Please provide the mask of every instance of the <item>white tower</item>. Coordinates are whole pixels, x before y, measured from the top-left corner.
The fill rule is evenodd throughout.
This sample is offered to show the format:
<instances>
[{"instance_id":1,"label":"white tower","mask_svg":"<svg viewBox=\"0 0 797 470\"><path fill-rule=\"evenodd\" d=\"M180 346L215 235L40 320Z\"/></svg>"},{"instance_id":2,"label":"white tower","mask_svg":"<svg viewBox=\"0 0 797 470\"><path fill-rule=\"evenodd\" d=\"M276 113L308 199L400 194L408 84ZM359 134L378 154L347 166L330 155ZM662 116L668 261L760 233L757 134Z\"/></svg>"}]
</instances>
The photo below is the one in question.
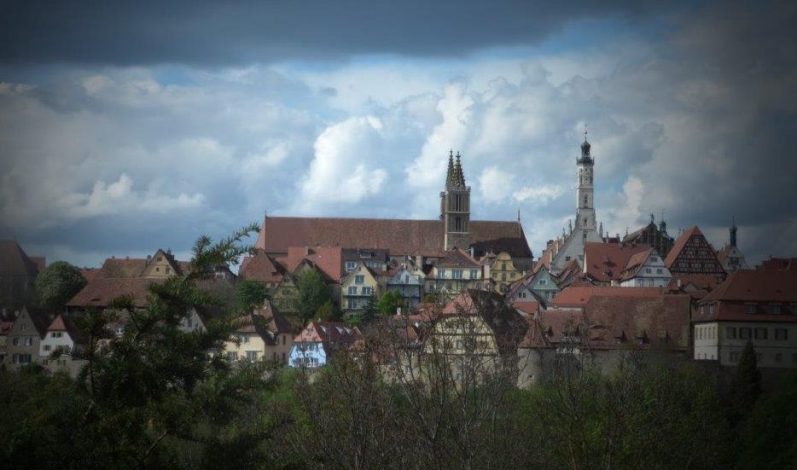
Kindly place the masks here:
<instances>
[{"instance_id":1,"label":"white tower","mask_svg":"<svg viewBox=\"0 0 797 470\"><path fill-rule=\"evenodd\" d=\"M602 236L598 233L594 203L594 160L590 153L591 145L587 140L587 132L581 147L581 156L576 159L578 183L577 190L576 218L575 223L569 233L564 236L560 247L555 254L551 264L552 272L559 272L571 261L576 260L583 269L584 265L585 242L602 242Z\"/></svg>"},{"instance_id":2,"label":"white tower","mask_svg":"<svg viewBox=\"0 0 797 470\"><path fill-rule=\"evenodd\" d=\"M581 156L577 159L578 177L576 227L587 231L596 231L596 221L594 205L594 194L593 179L594 161L590 154L591 145L587 140L585 130L585 139L581 146Z\"/></svg>"}]
</instances>

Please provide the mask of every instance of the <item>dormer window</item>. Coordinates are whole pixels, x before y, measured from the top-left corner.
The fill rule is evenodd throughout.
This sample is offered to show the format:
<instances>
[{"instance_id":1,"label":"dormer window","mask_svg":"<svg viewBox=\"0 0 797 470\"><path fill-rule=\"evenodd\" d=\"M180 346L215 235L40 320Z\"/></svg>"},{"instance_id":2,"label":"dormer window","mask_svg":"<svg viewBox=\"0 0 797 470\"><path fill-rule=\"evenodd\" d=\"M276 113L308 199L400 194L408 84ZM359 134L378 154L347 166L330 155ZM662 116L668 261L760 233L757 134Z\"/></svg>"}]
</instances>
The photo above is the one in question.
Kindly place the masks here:
<instances>
[{"instance_id":1,"label":"dormer window","mask_svg":"<svg viewBox=\"0 0 797 470\"><path fill-rule=\"evenodd\" d=\"M755 303L747 303L746 306L746 313L749 314L755 314L757 310L757 307Z\"/></svg>"},{"instance_id":2,"label":"dormer window","mask_svg":"<svg viewBox=\"0 0 797 470\"><path fill-rule=\"evenodd\" d=\"M772 314L781 314L781 304L770 304L769 307L769 313Z\"/></svg>"}]
</instances>

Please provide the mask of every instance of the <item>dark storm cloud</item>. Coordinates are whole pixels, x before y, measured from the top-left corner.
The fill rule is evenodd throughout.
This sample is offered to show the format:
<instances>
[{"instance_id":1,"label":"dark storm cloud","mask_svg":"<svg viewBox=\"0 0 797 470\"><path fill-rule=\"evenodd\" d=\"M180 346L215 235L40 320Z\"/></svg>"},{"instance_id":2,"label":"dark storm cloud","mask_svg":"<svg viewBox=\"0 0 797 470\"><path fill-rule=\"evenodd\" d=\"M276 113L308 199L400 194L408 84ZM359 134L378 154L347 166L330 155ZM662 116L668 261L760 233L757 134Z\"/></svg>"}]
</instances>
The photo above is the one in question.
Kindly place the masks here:
<instances>
[{"instance_id":1,"label":"dark storm cloud","mask_svg":"<svg viewBox=\"0 0 797 470\"><path fill-rule=\"evenodd\" d=\"M558 2L513 0L491 1L368 0L244 1L217 2L200 0L157 2L105 1L101 2L67 1L49 2L22 0L5 2L0 7L0 61L7 63L45 63L54 62L114 64L119 65L169 63L205 64L229 64L290 58L330 58L365 53L392 53L419 56L456 55L487 47L533 43L560 29L567 21L620 14L634 15L649 10L648 2L621 1L607 2L598 7L587 1Z\"/></svg>"}]
</instances>

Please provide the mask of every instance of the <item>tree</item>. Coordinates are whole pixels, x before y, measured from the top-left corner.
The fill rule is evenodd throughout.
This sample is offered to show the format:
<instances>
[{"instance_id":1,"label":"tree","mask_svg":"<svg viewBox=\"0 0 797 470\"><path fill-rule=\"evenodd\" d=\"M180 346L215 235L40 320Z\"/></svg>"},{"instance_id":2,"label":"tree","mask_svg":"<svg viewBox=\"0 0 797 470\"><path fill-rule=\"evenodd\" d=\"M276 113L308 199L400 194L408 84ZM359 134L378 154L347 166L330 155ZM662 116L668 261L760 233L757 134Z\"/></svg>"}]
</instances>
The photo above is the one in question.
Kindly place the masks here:
<instances>
[{"instance_id":1,"label":"tree","mask_svg":"<svg viewBox=\"0 0 797 470\"><path fill-rule=\"evenodd\" d=\"M328 288L321 274L316 269L306 269L298 274L296 284L298 293L296 309L299 313L303 323L310 321L324 304L331 301L331 296Z\"/></svg>"},{"instance_id":2,"label":"tree","mask_svg":"<svg viewBox=\"0 0 797 470\"><path fill-rule=\"evenodd\" d=\"M379 313L387 315L392 315L396 313L399 308L404 308L406 303L402 295L397 291L388 291L381 296L377 305Z\"/></svg>"},{"instance_id":3,"label":"tree","mask_svg":"<svg viewBox=\"0 0 797 470\"><path fill-rule=\"evenodd\" d=\"M732 384L731 391L731 395L732 405L730 410L731 414L730 419L733 424L737 424L745 418L753 408L757 399L761 392L761 374L757 366L757 358L752 342L748 340L741 355Z\"/></svg>"},{"instance_id":4,"label":"tree","mask_svg":"<svg viewBox=\"0 0 797 470\"><path fill-rule=\"evenodd\" d=\"M258 306L262 306L265 299L268 298L268 290L264 283L251 280L245 280L239 283L236 293L238 308L244 311L249 311Z\"/></svg>"},{"instance_id":5,"label":"tree","mask_svg":"<svg viewBox=\"0 0 797 470\"><path fill-rule=\"evenodd\" d=\"M35 283L35 287L40 305L53 310L62 310L66 303L84 287L88 283L78 268L64 261L56 261L44 269L36 278Z\"/></svg>"}]
</instances>

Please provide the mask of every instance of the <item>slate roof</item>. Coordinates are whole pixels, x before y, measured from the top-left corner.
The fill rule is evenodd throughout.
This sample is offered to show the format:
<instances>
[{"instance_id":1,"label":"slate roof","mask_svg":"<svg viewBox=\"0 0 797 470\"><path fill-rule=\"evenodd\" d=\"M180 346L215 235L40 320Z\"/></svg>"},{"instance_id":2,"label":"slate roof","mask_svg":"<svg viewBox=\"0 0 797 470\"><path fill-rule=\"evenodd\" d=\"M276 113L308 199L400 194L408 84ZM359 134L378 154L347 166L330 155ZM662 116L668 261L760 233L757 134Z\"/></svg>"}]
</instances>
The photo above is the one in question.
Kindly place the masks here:
<instances>
[{"instance_id":1,"label":"slate roof","mask_svg":"<svg viewBox=\"0 0 797 470\"><path fill-rule=\"evenodd\" d=\"M364 247L389 250L392 256L416 255L439 257L443 251L443 222L438 220L367 219L349 218L287 217L266 217L258 236L256 247L270 253L288 253L289 246L319 246ZM514 257L533 257L520 223L515 221L470 221L470 237L473 245L479 253L507 251Z\"/></svg>"}]
</instances>

